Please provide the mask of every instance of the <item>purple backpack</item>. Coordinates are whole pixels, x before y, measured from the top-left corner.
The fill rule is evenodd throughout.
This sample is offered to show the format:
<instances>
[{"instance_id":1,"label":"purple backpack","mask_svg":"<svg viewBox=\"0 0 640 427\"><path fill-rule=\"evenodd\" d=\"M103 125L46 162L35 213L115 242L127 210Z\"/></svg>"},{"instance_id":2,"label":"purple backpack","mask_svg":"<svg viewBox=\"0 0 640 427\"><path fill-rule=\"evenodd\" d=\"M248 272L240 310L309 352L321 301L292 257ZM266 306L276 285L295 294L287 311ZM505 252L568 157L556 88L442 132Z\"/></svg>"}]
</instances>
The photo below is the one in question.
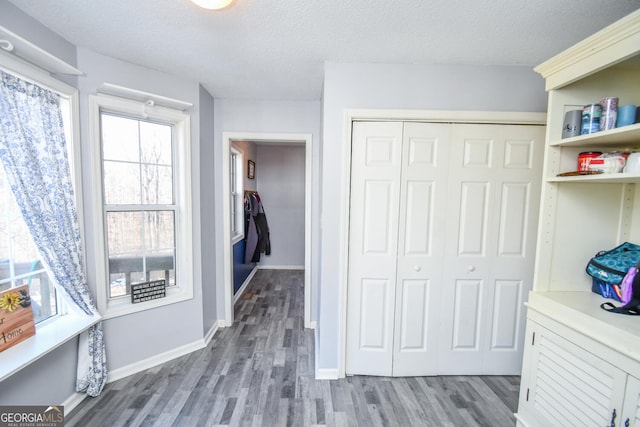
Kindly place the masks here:
<instances>
[{"instance_id":1,"label":"purple backpack","mask_svg":"<svg viewBox=\"0 0 640 427\"><path fill-rule=\"evenodd\" d=\"M629 268L620 285L621 289L621 300L624 305L620 307L617 307L609 302L601 303L601 308L610 312L631 315L640 315L640 275L639 271L640 267L640 262L635 266Z\"/></svg>"}]
</instances>

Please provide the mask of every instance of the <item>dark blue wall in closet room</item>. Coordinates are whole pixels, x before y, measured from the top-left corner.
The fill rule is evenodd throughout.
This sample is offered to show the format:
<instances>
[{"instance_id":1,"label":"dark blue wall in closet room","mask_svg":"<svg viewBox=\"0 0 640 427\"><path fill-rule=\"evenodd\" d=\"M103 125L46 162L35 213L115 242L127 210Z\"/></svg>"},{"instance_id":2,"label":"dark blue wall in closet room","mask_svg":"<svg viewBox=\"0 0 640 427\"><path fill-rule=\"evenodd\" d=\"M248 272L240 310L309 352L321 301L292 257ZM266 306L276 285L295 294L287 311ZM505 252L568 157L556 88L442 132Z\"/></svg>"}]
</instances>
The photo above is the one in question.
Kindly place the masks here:
<instances>
[{"instance_id":1,"label":"dark blue wall in closet room","mask_svg":"<svg viewBox=\"0 0 640 427\"><path fill-rule=\"evenodd\" d=\"M255 263L251 263L245 264L244 262L246 242L241 240L234 245L233 246L233 279L234 295L235 295L255 266Z\"/></svg>"}]
</instances>

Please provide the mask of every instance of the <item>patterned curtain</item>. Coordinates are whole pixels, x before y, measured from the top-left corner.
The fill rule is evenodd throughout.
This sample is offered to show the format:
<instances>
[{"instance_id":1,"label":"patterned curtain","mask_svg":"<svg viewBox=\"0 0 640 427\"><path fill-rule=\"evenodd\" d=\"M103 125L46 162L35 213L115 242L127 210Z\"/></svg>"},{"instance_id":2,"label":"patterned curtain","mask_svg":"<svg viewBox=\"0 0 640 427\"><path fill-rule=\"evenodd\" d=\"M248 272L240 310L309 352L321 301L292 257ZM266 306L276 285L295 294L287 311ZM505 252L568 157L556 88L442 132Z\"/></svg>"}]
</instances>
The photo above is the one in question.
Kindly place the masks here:
<instances>
[{"instance_id":1,"label":"patterned curtain","mask_svg":"<svg viewBox=\"0 0 640 427\"><path fill-rule=\"evenodd\" d=\"M61 112L58 95L41 87L0 71L0 156L7 178L31 235L54 279L55 284L85 313L89 315L98 312L91 296L84 276L82 248ZM80 341L76 390L92 396L100 395L107 378L106 356L101 322L80 335Z\"/></svg>"}]
</instances>

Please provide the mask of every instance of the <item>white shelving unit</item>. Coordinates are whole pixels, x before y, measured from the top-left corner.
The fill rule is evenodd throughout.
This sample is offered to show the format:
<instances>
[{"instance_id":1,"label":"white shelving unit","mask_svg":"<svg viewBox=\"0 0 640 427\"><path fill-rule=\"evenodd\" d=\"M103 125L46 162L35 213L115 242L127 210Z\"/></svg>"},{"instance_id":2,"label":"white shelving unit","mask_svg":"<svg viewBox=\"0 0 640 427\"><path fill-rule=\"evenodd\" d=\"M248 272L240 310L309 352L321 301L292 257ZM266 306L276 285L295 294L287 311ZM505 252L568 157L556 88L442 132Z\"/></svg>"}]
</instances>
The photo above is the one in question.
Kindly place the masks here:
<instances>
[{"instance_id":1,"label":"white shelving unit","mask_svg":"<svg viewBox=\"0 0 640 427\"><path fill-rule=\"evenodd\" d=\"M612 248L625 241L640 242L640 174L609 174L560 177L561 173L577 170L577 156L582 151L640 151L640 124L565 139L561 138L565 113L611 96L619 97L619 105L632 104L640 105L640 11L636 11L535 68L545 79L549 97L545 158L534 285L528 300L527 334L517 417L519 426L579 425L610 426L615 411L614 426L640 426L640 318L605 312L599 305L606 300L591 291L591 279L585 272L586 263L598 251Z\"/></svg>"}]
</instances>

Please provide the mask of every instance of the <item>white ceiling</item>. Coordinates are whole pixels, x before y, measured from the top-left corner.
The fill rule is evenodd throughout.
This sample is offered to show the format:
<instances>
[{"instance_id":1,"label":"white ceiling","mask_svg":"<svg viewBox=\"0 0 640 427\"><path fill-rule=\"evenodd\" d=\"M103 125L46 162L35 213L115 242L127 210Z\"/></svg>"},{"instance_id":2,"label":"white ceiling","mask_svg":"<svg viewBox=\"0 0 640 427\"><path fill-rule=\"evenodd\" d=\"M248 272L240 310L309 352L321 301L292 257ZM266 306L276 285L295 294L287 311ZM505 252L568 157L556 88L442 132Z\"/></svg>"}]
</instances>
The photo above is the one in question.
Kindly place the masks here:
<instances>
[{"instance_id":1,"label":"white ceiling","mask_svg":"<svg viewBox=\"0 0 640 427\"><path fill-rule=\"evenodd\" d=\"M220 11L202 10L188 0L9 0L15 5L74 44L107 55L198 81L216 98L235 98L289 100L320 100L324 61L349 62L430 64L439 63L520 66L532 67L640 7L640 0L302 0L236 0L230 8Z\"/></svg>"}]
</instances>

